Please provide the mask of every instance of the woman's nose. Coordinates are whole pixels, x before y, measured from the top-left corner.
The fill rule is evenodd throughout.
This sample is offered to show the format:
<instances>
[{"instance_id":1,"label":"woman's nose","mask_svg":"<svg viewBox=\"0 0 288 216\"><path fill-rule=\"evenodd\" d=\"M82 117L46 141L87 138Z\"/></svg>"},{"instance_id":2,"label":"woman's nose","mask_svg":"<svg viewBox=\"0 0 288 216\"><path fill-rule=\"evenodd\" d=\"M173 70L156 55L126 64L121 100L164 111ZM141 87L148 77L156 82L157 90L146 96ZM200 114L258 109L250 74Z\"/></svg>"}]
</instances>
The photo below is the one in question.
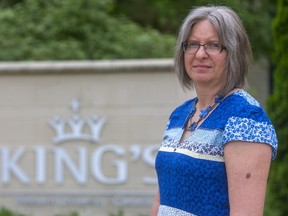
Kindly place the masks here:
<instances>
[{"instance_id":1,"label":"woman's nose","mask_svg":"<svg viewBox=\"0 0 288 216\"><path fill-rule=\"evenodd\" d=\"M200 46L196 53L195 52L195 56L202 58L204 57L208 57L208 55L204 47L205 46Z\"/></svg>"}]
</instances>

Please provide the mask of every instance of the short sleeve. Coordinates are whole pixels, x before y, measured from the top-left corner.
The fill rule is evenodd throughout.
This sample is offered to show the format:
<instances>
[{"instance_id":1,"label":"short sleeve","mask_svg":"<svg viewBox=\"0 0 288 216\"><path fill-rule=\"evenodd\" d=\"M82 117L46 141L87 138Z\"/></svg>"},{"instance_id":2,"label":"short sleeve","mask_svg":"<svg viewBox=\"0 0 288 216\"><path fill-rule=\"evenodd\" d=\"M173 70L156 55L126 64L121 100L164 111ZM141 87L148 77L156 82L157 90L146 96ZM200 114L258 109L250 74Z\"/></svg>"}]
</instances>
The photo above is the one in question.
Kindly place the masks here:
<instances>
[{"instance_id":1,"label":"short sleeve","mask_svg":"<svg viewBox=\"0 0 288 216\"><path fill-rule=\"evenodd\" d=\"M228 120L224 130L223 138L224 144L225 144L232 141L238 141L255 142L264 143L270 145L272 148L272 158L273 160L276 156L277 150L277 138L275 130L273 126L270 121L257 121L251 118L237 117L233 116L228 119Z\"/></svg>"}]
</instances>

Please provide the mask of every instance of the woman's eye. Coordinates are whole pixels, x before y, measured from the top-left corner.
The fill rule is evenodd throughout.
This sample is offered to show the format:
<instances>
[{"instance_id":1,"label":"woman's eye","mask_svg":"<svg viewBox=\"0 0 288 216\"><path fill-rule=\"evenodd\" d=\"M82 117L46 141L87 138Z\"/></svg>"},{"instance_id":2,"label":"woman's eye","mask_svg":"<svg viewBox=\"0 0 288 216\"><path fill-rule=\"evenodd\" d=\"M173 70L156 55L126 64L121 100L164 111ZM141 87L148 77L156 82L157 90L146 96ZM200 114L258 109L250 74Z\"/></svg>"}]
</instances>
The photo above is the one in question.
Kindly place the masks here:
<instances>
[{"instance_id":1,"label":"woman's eye","mask_svg":"<svg viewBox=\"0 0 288 216\"><path fill-rule=\"evenodd\" d=\"M190 48L194 48L197 47L198 49L199 44L197 43L188 43L188 47Z\"/></svg>"},{"instance_id":2,"label":"woman's eye","mask_svg":"<svg viewBox=\"0 0 288 216\"><path fill-rule=\"evenodd\" d=\"M207 44L207 47L213 49L217 49L221 48L221 45L217 43L210 43L212 44Z\"/></svg>"}]
</instances>

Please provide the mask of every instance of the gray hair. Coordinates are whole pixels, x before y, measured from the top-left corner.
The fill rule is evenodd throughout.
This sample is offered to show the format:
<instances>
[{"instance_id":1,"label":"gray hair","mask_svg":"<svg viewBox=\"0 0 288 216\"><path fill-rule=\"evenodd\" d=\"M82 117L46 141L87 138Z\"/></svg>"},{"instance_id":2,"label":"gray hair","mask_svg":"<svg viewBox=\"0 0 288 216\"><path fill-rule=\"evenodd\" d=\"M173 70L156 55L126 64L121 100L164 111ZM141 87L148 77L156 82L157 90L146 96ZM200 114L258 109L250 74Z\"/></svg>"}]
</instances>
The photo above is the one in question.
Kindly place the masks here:
<instances>
[{"instance_id":1,"label":"gray hair","mask_svg":"<svg viewBox=\"0 0 288 216\"><path fill-rule=\"evenodd\" d=\"M192 32L192 27L197 23L203 20L209 20L218 33L219 39L226 48L227 52L227 57L224 74L226 78L226 82L223 89L219 92L219 96L223 96L236 87L244 88L247 83L247 76L248 70L252 57L252 52L248 36L244 27L238 15L231 9L225 6L203 6L192 9L185 19L180 29L176 45L174 59L175 69L180 83L184 89L193 89L194 87L193 80L190 79L185 68L184 59L184 53L182 49L182 43L188 40Z\"/></svg>"}]
</instances>

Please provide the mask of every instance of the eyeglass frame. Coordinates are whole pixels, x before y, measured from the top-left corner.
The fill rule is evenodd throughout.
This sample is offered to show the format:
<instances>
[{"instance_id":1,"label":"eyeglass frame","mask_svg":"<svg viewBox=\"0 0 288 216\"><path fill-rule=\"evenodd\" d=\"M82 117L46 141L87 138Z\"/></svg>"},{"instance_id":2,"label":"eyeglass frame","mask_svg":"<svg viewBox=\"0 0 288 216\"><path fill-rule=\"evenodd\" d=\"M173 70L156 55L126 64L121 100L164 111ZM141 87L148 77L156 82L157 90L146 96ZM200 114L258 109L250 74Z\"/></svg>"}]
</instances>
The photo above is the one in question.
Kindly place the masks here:
<instances>
[{"instance_id":1,"label":"eyeglass frame","mask_svg":"<svg viewBox=\"0 0 288 216\"><path fill-rule=\"evenodd\" d=\"M182 42L181 45L183 52L186 53L190 54L194 54L198 52L201 46L203 46L204 49L207 54L212 55L217 55L221 54L223 50L226 50L226 47L222 44L218 42L210 42L205 44L201 44L196 42L197 41L191 41L193 42L184 41L186 42ZM211 44L220 45L221 49L220 49L219 53L209 53L209 50L207 53L207 45L213 45ZM195 45L197 44L198 46L198 48L194 51L196 52L187 52L187 50L188 44L192 44L190 43L195 43Z\"/></svg>"}]
</instances>

